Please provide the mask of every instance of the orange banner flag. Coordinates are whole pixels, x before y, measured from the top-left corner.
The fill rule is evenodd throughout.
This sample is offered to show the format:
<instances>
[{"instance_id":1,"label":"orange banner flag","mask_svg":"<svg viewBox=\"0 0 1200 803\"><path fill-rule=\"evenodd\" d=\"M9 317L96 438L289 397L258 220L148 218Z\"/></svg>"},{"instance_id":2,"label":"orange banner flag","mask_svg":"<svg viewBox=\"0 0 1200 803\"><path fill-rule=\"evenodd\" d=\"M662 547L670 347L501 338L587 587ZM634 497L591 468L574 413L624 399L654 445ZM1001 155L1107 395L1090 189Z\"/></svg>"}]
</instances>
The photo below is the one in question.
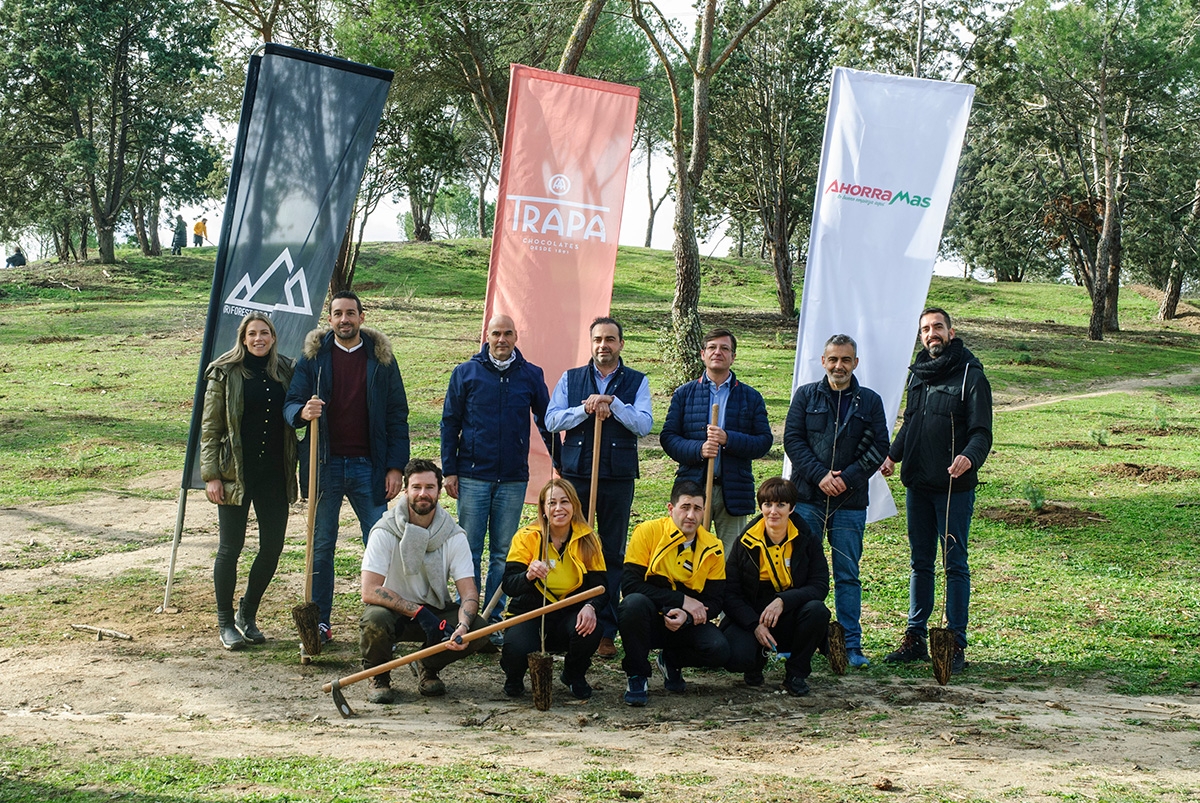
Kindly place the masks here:
<instances>
[{"instance_id":1,"label":"orange banner flag","mask_svg":"<svg viewBox=\"0 0 1200 803\"><path fill-rule=\"evenodd\" d=\"M483 325L496 313L508 314L516 324L522 355L543 369L550 392L564 371L590 360L589 324L595 317L609 315L620 226L639 92L637 88L512 64L505 132ZM550 475L549 458L535 429L531 438L529 501L536 501L538 491Z\"/></svg>"}]
</instances>

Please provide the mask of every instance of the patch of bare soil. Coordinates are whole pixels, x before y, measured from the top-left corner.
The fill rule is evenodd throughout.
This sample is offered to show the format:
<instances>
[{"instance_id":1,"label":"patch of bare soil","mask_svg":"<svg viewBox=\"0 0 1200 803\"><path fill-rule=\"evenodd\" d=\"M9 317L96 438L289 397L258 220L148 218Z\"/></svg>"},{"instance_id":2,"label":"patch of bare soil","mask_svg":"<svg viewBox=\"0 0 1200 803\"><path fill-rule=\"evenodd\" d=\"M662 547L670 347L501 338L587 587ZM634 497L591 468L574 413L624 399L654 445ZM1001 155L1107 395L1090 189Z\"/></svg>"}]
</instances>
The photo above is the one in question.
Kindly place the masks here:
<instances>
[{"instance_id":1,"label":"patch of bare soil","mask_svg":"<svg viewBox=\"0 0 1200 803\"><path fill-rule=\"evenodd\" d=\"M993 506L977 511L976 515L995 521L1016 526L1032 526L1040 528L1053 527L1077 527L1088 526L1107 522L1106 518L1096 512L1052 502L1047 502L1037 510L1032 509L1026 501L1014 501L1004 506Z\"/></svg>"},{"instance_id":2,"label":"patch of bare soil","mask_svg":"<svg viewBox=\"0 0 1200 803\"><path fill-rule=\"evenodd\" d=\"M1134 435L1146 437L1162 437L1170 435L1177 436L1194 436L1200 433L1200 429L1187 425L1173 425L1161 428L1131 425L1112 426L1110 433L1114 435Z\"/></svg>"},{"instance_id":3,"label":"patch of bare soil","mask_svg":"<svg viewBox=\"0 0 1200 803\"><path fill-rule=\"evenodd\" d=\"M1097 471L1100 475L1136 480L1140 482L1155 483L1193 479L1200 477L1200 471L1188 469L1181 469L1159 464L1142 465L1128 462L1121 462L1098 467Z\"/></svg>"},{"instance_id":4,"label":"patch of bare soil","mask_svg":"<svg viewBox=\"0 0 1200 803\"><path fill-rule=\"evenodd\" d=\"M1056 801L1069 797L1112 799L1113 788L1138 799L1193 802L1200 791L1200 755L1195 740L1200 694L1116 696L1095 681L1082 688L995 688L996 666L985 689L969 668L944 688L931 679L897 679L881 666L838 678L818 659L810 697L792 698L775 689L782 670L773 662L763 688L746 687L736 675L687 670L688 692L669 696L655 678L649 706L635 710L622 705L623 674L613 662L596 662L589 675L597 694L580 703L556 686L551 710L539 714L528 699L506 699L495 655L481 655L453 665L443 673L450 693L444 698L422 699L406 669L392 674L402 699L391 707L367 704L365 683L344 690L358 717L343 720L320 684L358 670L355 605L335 608L335 642L310 665L300 666L290 609L301 598L302 582L294 573L276 577L259 616L269 642L237 653L219 649L211 609L211 563L216 544L215 513L193 492L173 591L177 614L156 614L170 550L175 501L103 495L68 505L21 507L0 511L0 556L25 566L5 571L5 594L44 593L64 604L38 607L36 623L19 607L2 611L8 636L26 630L54 634L1 649L0 735L27 744L47 744L94 762L180 754L203 760L221 757L314 757L356 760L381 757L441 766L472 759L499 769L521 767L558 774L621 769L645 778L684 772L705 774L704 787L678 789L681 801L728 797L732 786L760 776L803 777L865 792L888 788L895 801L941 799ZM37 565L21 558L29 541L77 545L107 538L127 548L85 560ZM118 604L79 592L98 578L130 577L130 600ZM295 566L302 547L303 514L292 515L284 566ZM133 641L102 639L70 628L78 622L132 634ZM357 555L356 531L347 508L340 554ZM354 576L339 577L338 593L354 591ZM169 491L178 477L172 471L160 490Z\"/></svg>"}]
</instances>

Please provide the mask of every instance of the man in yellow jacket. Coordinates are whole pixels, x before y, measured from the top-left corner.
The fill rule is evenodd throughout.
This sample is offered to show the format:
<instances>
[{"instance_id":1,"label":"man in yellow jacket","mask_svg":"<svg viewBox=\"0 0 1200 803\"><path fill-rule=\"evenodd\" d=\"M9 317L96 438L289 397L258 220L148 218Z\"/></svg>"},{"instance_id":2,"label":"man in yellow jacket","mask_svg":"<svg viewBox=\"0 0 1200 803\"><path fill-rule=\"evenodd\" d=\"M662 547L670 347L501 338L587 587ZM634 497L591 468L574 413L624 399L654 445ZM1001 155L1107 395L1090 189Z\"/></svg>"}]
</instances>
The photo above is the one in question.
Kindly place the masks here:
<instances>
[{"instance_id":1,"label":"man in yellow jacket","mask_svg":"<svg viewBox=\"0 0 1200 803\"><path fill-rule=\"evenodd\" d=\"M648 702L649 650L661 647L657 662L668 692L681 693L686 690L682 666L722 668L729 656L729 643L713 622L722 610L725 581L725 558L721 540L702 527L706 491L695 481L682 481L673 486L667 517L642 523L634 530L626 551L622 582L623 599L618 610L618 624L625 651L623 668L627 676L626 704L640 708Z\"/></svg>"}]
</instances>

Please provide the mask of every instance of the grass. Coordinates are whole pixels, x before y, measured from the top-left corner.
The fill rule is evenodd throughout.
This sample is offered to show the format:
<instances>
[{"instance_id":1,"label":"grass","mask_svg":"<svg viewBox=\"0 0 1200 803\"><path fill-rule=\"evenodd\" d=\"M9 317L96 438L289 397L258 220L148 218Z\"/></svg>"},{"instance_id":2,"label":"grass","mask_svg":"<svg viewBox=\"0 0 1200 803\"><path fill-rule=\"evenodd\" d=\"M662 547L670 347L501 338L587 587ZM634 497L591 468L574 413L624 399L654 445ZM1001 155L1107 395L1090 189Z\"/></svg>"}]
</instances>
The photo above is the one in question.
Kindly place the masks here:
<instances>
[{"instance_id":1,"label":"grass","mask_svg":"<svg viewBox=\"0 0 1200 803\"><path fill-rule=\"evenodd\" d=\"M972 530L971 681L989 687L1076 685L1095 680L1123 693L1178 693L1200 676L1200 560L1194 548L1200 490L1200 388L1175 387L1115 393L1019 410L998 408L994 450L983 470ZM0 473L0 505L75 501L94 491L172 499L174 492L139 490L134 480L151 471L180 472L211 275L211 253L189 249L187 257L147 259L127 253L121 266L55 269L54 282L33 272L6 272L0 280ZM715 786L703 772L651 778L612 770L597 747L598 768L575 774L544 774L509 768L276 759L199 761L177 756L94 762L49 748L0 742L0 800L294 800L313 796L341 800L410 799L418 788L430 801L477 797L481 787L518 800L609 800L622 785L646 791L644 800L889 800L862 787L769 777L750 784ZM1084 339L1088 307L1082 289L1052 285L991 285L937 278L929 301L951 309L959 332L984 363L999 400L1076 393L1104 382L1196 368L1200 363L1200 337L1180 326L1153 322L1154 305L1127 290L1122 296L1122 331L1097 344ZM486 241L367 246L356 278L372 324L394 338L409 395L414 455L435 455L442 398L451 368L476 350L486 276ZM704 324L728 326L739 334L738 376L763 392L771 421L782 424L788 403L796 324L778 318L770 269L752 260L705 260ZM612 310L627 325L626 359L649 373L659 427L669 401L658 343L674 280L669 253L623 247L618 264ZM903 682L927 677L928 667L883 665L880 659L902 631L907 605L907 545L902 516L869 526L863 562L865 646L874 661L867 675ZM0 595L0 606L23 641L50 637L47 614L72 608L97 621L157 605L162 588L156 573L140 570L78 586L47 584L32 593ZM73 562L150 543L93 538L60 546L53 522L31 525L30 542L0 561L0 569L52 565L69 579ZM659 449L646 448L635 502L634 523L661 515L674 469ZM1083 511L1074 524L1045 525L1030 511L1028 488L1043 496L1044 508ZM202 596L212 589L204 572L179 574L176 594ZM343 576L356 576L360 551L344 538L335 569ZM1124 463L1171 467L1177 478L1121 476ZM288 544L279 571L297 572L304 558L297 544ZM757 468L760 478L779 471L783 452L779 443ZM294 663L290 645L254 657L267 663ZM353 619L356 595L344 594L335 606ZM805 738L823 738L820 717L805 728ZM1101 799L1121 800L1133 790L1109 788ZM290 629L283 610L268 626ZM0 647L16 647L16 635L0 635ZM905 799L943 800L933 791Z\"/></svg>"}]
</instances>

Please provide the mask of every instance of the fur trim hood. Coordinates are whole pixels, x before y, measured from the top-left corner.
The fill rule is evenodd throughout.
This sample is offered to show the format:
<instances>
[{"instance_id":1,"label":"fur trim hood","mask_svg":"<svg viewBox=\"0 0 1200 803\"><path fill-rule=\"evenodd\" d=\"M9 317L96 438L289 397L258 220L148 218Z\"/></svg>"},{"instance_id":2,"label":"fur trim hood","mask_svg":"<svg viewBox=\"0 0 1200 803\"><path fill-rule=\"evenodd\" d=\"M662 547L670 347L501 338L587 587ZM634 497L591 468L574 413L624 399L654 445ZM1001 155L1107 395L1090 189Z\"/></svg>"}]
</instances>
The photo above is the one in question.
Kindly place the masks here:
<instances>
[{"instance_id":1,"label":"fur trim hood","mask_svg":"<svg viewBox=\"0 0 1200 803\"><path fill-rule=\"evenodd\" d=\"M390 339L384 334L378 330L363 326L360 330L360 334L364 340L373 347L376 360L383 365L389 365L394 361L393 349ZM311 360L315 358L321 349L332 335L332 329L326 327L312 330L306 335L303 348L303 356L307 359Z\"/></svg>"}]
</instances>

